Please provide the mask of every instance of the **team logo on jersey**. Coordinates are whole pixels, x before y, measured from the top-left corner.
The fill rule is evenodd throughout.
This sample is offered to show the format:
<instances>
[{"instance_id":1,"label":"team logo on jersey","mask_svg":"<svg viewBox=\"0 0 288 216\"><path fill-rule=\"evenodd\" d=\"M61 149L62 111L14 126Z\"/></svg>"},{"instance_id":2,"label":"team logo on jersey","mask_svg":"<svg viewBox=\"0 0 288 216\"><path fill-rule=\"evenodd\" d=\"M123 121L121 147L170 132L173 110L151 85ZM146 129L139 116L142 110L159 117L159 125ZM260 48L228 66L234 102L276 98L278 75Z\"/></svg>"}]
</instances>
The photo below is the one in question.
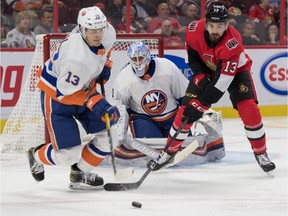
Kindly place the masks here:
<instances>
[{"instance_id":1,"label":"team logo on jersey","mask_svg":"<svg viewBox=\"0 0 288 216\"><path fill-rule=\"evenodd\" d=\"M81 14L81 16L85 16L86 12L86 10L83 10Z\"/></svg>"},{"instance_id":2,"label":"team logo on jersey","mask_svg":"<svg viewBox=\"0 0 288 216\"><path fill-rule=\"evenodd\" d=\"M240 93L244 93L248 92L248 88L245 84L244 86L244 83L240 83L239 86L239 91Z\"/></svg>"},{"instance_id":3,"label":"team logo on jersey","mask_svg":"<svg viewBox=\"0 0 288 216\"><path fill-rule=\"evenodd\" d=\"M195 31L198 24L198 22L196 21L194 21L190 23L188 27L188 31Z\"/></svg>"},{"instance_id":4,"label":"team logo on jersey","mask_svg":"<svg viewBox=\"0 0 288 216\"><path fill-rule=\"evenodd\" d=\"M143 109L147 114L152 115L158 115L162 113L165 109L167 105L167 97L165 93L159 90L154 90L147 92L143 97L141 103Z\"/></svg>"},{"instance_id":5,"label":"team logo on jersey","mask_svg":"<svg viewBox=\"0 0 288 216\"><path fill-rule=\"evenodd\" d=\"M204 61L208 68L209 68L214 71L216 71L217 66L213 63L213 57L214 57L213 55L205 54L203 56Z\"/></svg>"},{"instance_id":6,"label":"team logo on jersey","mask_svg":"<svg viewBox=\"0 0 288 216\"><path fill-rule=\"evenodd\" d=\"M233 39L228 40L226 43L227 48L230 50L231 50L237 47L239 43L235 38L231 38Z\"/></svg>"}]
</instances>

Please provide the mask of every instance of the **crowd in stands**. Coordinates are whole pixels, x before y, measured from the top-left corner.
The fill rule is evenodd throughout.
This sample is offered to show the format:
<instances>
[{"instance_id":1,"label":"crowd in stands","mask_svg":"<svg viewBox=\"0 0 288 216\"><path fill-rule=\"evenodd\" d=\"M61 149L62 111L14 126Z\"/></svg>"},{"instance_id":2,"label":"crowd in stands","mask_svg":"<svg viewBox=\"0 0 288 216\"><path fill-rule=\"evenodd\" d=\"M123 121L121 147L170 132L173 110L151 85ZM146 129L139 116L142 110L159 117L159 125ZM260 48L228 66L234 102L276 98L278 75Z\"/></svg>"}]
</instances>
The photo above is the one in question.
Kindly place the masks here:
<instances>
[{"instance_id":1,"label":"crowd in stands","mask_svg":"<svg viewBox=\"0 0 288 216\"><path fill-rule=\"evenodd\" d=\"M130 15L130 33L160 33L164 38L165 44L165 48L184 47L184 43L185 31L190 22L200 19L203 15L201 13L201 0L131 0ZM35 47L35 35L54 32L54 9L53 0L1 0L1 47ZM230 14L229 22L242 34L244 45L280 45L280 40L279 31L280 25L280 0L253 0L249 1L239 0L206 0L206 4L204 7L208 8L213 1L217 1L225 4ZM104 12L108 19L109 23L113 25L118 33L126 33L127 26L126 21L126 0L58 0L58 7L59 11L58 22L59 27L58 32L70 32L76 25L77 16L80 9L84 7L97 6ZM286 6L285 13L285 28L284 32L287 37L287 1L285 1Z\"/></svg>"}]
</instances>

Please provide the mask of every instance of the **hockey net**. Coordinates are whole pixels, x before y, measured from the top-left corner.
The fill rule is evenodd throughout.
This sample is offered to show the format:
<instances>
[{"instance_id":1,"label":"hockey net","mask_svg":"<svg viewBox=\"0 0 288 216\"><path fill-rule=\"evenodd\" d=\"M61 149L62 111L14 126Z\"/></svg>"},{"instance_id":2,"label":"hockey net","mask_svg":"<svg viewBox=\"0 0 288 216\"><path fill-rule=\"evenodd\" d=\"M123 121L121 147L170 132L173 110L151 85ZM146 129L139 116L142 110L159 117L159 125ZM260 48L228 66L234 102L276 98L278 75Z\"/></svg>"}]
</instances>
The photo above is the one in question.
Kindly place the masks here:
<instances>
[{"instance_id":1,"label":"hockey net","mask_svg":"<svg viewBox=\"0 0 288 216\"><path fill-rule=\"evenodd\" d=\"M37 43L29 72L17 103L9 117L5 125L1 138L1 160L7 160L19 157L31 147L39 145L49 140L45 128L45 124L41 109L40 96L40 91L37 87L38 79L38 72L41 71L44 62L48 60L58 48L67 35L65 34L49 34L45 35L37 35ZM158 56L163 57L163 40L159 35L151 34L119 34L116 41L113 46L113 51L110 59L113 61L113 66L111 71L111 75L109 81L105 85L106 96L111 103L112 101L112 89L113 83L119 71L129 62L129 58L127 56L127 50L132 41L139 40L144 41L149 46L152 57Z\"/></svg>"}]
</instances>

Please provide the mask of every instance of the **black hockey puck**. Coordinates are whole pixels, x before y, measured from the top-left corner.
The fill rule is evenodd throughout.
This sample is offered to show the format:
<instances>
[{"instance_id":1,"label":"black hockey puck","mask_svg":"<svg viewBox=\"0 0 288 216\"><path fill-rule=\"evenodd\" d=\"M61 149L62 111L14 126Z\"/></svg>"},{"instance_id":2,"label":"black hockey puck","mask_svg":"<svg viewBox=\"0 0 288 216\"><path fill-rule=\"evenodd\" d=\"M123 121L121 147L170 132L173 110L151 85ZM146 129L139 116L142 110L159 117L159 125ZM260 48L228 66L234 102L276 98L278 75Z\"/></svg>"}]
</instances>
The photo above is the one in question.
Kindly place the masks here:
<instances>
[{"instance_id":1,"label":"black hockey puck","mask_svg":"<svg viewBox=\"0 0 288 216\"><path fill-rule=\"evenodd\" d=\"M138 202L134 201L133 200L132 205L133 207L140 208L142 207L142 204Z\"/></svg>"}]
</instances>

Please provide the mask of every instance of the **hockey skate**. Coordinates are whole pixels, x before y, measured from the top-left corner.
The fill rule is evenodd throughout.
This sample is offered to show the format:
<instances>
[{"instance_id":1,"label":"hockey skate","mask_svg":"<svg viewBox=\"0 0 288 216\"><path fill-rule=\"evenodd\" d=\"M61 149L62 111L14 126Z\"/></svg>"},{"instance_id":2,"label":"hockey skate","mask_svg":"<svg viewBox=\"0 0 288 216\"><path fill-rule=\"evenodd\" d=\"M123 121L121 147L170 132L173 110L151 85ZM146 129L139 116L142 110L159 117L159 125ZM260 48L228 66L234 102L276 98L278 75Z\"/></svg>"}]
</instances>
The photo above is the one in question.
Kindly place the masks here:
<instances>
[{"instance_id":1,"label":"hockey skate","mask_svg":"<svg viewBox=\"0 0 288 216\"><path fill-rule=\"evenodd\" d=\"M269 177L274 177L273 172L273 171L276 167L274 163L269 159L267 154L266 152L262 154L260 154L258 155L254 153L256 159L259 165L263 170L265 172L266 172Z\"/></svg>"},{"instance_id":2,"label":"hockey skate","mask_svg":"<svg viewBox=\"0 0 288 216\"><path fill-rule=\"evenodd\" d=\"M104 182L103 178L94 173L86 173L81 170L74 164L75 165L71 166L70 180L69 188L73 190L88 190L103 189Z\"/></svg>"},{"instance_id":3,"label":"hockey skate","mask_svg":"<svg viewBox=\"0 0 288 216\"><path fill-rule=\"evenodd\" d=\"M38 182L44 180L44 168L43 164L38 163L35 159L34 157L34 153L36 148L34 147L33 147L28 150L28 156L30 168L31 173L34 179Z\"/></svg>"}]
</instances>

